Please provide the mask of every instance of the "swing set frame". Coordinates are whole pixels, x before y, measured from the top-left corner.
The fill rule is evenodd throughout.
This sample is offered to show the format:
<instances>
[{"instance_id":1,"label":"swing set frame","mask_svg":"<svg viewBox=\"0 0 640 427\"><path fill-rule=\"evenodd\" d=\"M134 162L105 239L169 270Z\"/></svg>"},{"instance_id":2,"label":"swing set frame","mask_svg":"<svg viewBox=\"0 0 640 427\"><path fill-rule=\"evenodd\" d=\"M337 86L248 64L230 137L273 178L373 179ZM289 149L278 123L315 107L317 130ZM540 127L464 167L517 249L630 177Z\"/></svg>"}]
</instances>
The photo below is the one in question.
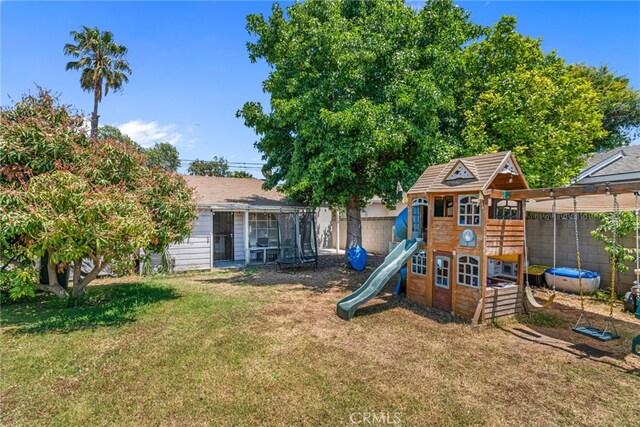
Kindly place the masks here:
<instances>
[{"instance_id":1,"label":"swing set frame","mask_svg":"<svg viewBox=\"0 0 640 427\"><path fill-rule=\"evenodd\" d=\"M556 204L558 199L573 198L573 208L572 212L576 243L576 256L581 307L580 314L572 330L577 333L602 341L608 341L619 338L614 322L613 310L615 299L616 259L614 254L611 258L611 281L610 290L609 313L605 327L601 329L594 327L591 323L585 310L582 280L582 265L581 260L578 227L578 204L577 199L582 196L594 196L613 197L614 229L618 226L620 208L617 197L622 194L633 194L635 198L636 234L636 258L638 263L640 250L638 240L638 197L640 193L640 182L625 182L619 183L550 188L513 190L507 194L497 191L486 195L490 197L504 198L506 194L509 198L522 200L526 207L526 202L531 200L538 201L552 201L552 211L554 222L554 268L556 257ZM556 295L555 282L552 296L544 303L538 303L533 296L527 279L525 285L525 294L530 305L537 308L546 308L551 305ZM636 284L640 283L640 265L636 265ZM525 258L527 249L525 232ZM614 231L613 237L615 245L616 234ZM629 207L628 211L634 209Z\"/></svg>"}]
</instances>

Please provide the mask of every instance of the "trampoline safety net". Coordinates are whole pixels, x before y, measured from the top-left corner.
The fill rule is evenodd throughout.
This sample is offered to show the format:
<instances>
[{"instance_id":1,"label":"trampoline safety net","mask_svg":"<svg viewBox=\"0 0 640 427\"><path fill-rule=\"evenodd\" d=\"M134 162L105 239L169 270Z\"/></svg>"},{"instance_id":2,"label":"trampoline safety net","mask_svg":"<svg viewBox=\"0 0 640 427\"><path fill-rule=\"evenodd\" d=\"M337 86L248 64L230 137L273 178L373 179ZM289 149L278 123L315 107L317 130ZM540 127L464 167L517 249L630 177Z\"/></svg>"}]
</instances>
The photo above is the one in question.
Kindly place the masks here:
<instances>
[{"instance_id":1,"label":"trampoline safety net","mask_svg":"<svg viewBox=\"0 0 640 427\"><path fill-rule=\"evenodd\" d=\"M313 263L316 269L318 261L318 254L315 221L315 216L313 212L304 212L302 213L282 213L276 215L278 227L278 258L276 261L279 267L288 266L295 266Z\"/></svg>"}]
</instances>

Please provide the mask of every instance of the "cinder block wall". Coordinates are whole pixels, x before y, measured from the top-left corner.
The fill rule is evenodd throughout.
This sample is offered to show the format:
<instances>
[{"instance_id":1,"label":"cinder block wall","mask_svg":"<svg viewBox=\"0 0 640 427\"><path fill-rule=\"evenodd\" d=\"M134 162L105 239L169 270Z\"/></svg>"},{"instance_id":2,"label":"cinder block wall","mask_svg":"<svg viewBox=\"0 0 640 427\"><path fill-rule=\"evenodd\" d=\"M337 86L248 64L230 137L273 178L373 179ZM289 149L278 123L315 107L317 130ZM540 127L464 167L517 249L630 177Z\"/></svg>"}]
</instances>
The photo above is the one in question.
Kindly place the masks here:
<instances>
[{"instance_id":1,"label":"cinder block wall","mask_svg":"<svg viewBox=\"0 0 640 427\"><path fill-rule=\"evenodd\" d=\"M588 215L580 215L578 226L582 268L598 272L601 276L601 288L608 288L611 283L611 267L609 255L605 250L603 243L596 240L591 236L591 231L596 229L599 224L599 220ZM528 254L530 264L553 265L553 222L551 214L541 214L531 213L526 223ZM556 266L576 268L576 250L574 222L570 214L560 214L557 219L556 256ZM617 290L621 294L628 291L636 278L633 273L634 265L628 264L629 272L619 274ZM625 237L621 242L626 248L635 248L635 242L633 237Z\"/></svg>"},{"instance_id":2,"label":"cinder block wall","mask_svg":"<svg viewBox=\"0 0 640 427\"><path fill-rule=\"evenodd\" d=\"M395 221L395 217L362 217L362 230L363 246L368 252L378 254L385 255L389 253L389 243L391 239L393 227ZM324 238L323 241L325 245L324 248L335 248L336 234L335 219L330 228L330 238ZM340 219L340 248L345 250L346 240L346 232L347 228L346 219Z\"/></svg>"}]
</instances>

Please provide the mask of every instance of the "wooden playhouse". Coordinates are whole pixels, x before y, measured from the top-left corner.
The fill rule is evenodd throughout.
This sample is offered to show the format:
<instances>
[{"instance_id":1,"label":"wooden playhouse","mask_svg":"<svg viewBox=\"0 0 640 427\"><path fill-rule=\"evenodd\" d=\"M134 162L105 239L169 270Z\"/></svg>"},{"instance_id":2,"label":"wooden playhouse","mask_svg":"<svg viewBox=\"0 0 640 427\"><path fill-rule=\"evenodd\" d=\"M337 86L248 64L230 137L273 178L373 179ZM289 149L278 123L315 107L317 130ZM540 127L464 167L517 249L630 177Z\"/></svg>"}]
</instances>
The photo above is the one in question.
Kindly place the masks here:
<instances>
[{"instance_id":1,"label":"wooden playhouse","mask_svg":"<svg viewBox=\"0 0 640 427\"><path fill-rule=\"evenodd\" d=\"M522 201L510 197L510 190L528 189L528 185L511 151L452 160L448 163L429 167L408 192L408 238L422 240L421 248L409 261L407 270L407 296L416 302L467 318L484 321L517 314L522 308L525 243L524 211Z\"/></svg>"}]
</instances>

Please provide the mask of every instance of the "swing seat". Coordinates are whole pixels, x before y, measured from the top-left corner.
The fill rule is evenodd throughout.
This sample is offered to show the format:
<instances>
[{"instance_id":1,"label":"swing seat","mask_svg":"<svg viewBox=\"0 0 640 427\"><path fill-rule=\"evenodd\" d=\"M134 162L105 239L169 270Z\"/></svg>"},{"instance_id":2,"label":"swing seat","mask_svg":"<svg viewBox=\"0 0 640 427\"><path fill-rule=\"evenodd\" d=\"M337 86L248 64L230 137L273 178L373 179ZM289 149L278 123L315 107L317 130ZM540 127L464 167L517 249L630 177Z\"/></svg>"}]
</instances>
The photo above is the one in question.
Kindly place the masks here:
<instances>
[{"instance_id":1,"label":"swing seat","mask_svg":"<svg viewBox=\"0 0 640 427\"><path fill-rule=\"evenodd\" d=\"M640 356L640 335L639 335L635 337L632 342L632 350L631 348L632 353L638 356Z\"/></svg>"},{"instance_id":2,"label":"swing seat","mask_svg":"<svg viewBox=\"0 0 640 427\"><path fill-rule=\"evenodd\" d=\"M620 336L615 333L608 331L604 331L600 329L590 326L581 326L573 328L574 333L575 332L604 342L620 338Z\"/></svg>"},{"instance_id":3,"label":"swing seat","mask_svg":"<svg viewBox=\"0 0 640 427\"><path fill-rule=\"evenodd\" d=\"M537 302L532 292L531 288L527 285L526 287L525 285L525 294L527 298L528 303L532 306L536 308L547 308L552 304L554 299L557 296L554 292L549 298L549 299L542 304Z\"/></svg>"}]
</instances>

